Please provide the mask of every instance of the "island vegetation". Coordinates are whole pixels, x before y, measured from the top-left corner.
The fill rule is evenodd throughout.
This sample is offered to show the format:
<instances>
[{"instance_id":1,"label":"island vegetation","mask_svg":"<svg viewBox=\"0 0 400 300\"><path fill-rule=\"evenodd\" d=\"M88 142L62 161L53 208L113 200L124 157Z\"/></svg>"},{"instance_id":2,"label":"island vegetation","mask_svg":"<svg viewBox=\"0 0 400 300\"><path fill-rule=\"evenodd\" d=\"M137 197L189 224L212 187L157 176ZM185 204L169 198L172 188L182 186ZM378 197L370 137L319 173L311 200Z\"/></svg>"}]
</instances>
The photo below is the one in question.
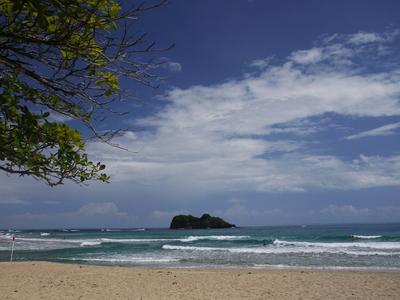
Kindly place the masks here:
<instances>
[{"instance_id":1,"label":"island vegetation","mask_svg":"<svg viewBox=\"0 0 400 300\"><path fill-rule=\"evenodd\" d=\"M204 214L199 218L195 217L191 215L180 215L174 216L172 220L170 225L170 229L198 229L219 228L228 228L237 227L233 224L231 224L218 217L213 217L208 214Z\"/></svg>"}]
</instances>

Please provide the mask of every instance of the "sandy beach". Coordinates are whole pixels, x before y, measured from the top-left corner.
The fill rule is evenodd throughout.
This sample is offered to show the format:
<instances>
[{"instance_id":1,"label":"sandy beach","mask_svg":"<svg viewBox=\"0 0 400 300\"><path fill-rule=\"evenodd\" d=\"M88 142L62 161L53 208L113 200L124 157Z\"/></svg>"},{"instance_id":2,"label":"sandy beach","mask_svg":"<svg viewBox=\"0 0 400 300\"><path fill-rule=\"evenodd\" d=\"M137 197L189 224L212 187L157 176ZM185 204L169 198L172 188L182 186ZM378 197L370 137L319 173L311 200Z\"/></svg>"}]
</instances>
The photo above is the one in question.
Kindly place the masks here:
<instances>
[{"instance_id":1,"label":"sandy beach","mask_svg":"<svg viewBox=\"0 0 400 300\"><path fill-rule=\"evenodd\" d=\"M227 269L162 269L94 266L71 264L62 264L42 262L19 262L15 263L0 263L0 299L399 299L400 291L400 272L341 271L283 270Z\"/></svg>"}]
</instances>

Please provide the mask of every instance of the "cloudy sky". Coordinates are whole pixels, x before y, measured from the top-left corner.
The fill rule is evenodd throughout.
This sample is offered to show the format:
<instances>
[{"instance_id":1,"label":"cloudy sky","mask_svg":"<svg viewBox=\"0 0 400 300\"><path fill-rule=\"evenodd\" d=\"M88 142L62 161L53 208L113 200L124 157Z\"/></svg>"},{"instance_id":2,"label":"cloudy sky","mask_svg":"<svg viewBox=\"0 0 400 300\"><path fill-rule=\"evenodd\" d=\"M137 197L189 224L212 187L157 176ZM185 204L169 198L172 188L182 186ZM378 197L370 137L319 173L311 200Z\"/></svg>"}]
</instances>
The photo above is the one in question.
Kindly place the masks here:
<instances>
[{"instance_id":1,"label":"cloudy sky","mask_svg":"<svg viewBox=\"0 0 400 300\"><path fill-rule=\"evenodd\" d=\"M102 127L130 126L132 130L117 140L120 145L137 153L126 152L100 143L88 144L88 150L93 159L104 162L111 177L111 184L92 183L88 186L79 186L69 183L54 189L29 178L0 175L0 228L125 227L168 227L171 216L180 213L200 214L206 212L219 215L238 225L267 225L329 223L392 222L400 220L400 25L398 1L315 1L208 0L195 1L173 0L168 6L144 16L134 29L145 30L161 45L176 42L176 49L164 54L169 77L158 91L152 92L125 81L123 87L133 89L142 101L130 101L131 113L118 122L106 120Z\"/></svg>"}]
</instances>

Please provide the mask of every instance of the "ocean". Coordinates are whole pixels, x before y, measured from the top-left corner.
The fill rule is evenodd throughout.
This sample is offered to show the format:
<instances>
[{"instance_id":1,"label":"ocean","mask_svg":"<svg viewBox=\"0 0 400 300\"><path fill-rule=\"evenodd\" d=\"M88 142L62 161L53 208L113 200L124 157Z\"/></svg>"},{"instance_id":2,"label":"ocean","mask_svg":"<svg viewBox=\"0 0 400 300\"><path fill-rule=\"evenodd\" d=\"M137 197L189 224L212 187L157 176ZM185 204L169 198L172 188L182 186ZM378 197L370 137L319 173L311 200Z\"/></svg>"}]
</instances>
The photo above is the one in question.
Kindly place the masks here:
<instances>
[{"instance_id":1,"label":"ocean","mask_svg":"<svg viewBox=\"0 0 400 300\"><path fill-rule=\"evenodd\" d=\"M112 265L137 267L222 268L240 267L253 268L299 268L328 269L371 269L400 270L400 224L362 225L320 225L248 227L225 229L188 230L150 229L89 229L37 230L29 230L13 231L16 235L14 257L14 261L25 261L29 260L101 265ZM12 244L11 231L2 230L0 234L0 261L9 261Z\"/></svg>"}]
</instances>

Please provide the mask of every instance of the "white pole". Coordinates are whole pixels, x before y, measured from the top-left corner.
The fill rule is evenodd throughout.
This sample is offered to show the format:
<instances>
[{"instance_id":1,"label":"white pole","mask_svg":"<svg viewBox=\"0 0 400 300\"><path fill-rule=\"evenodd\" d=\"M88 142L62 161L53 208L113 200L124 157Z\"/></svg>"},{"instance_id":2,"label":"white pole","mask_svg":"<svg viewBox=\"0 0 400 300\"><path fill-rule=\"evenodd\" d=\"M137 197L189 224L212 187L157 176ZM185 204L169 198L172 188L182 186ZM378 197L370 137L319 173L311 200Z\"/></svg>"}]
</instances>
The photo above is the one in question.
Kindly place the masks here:
<instances>
[{"instance_id":1,"label":"white pole","mask_svg":"<svg viewBox=\"0 0 400 300\"><path fill-rule=\"evenodd\" d=\"M12 246L11 253L10 262L12 262L13 258L14 247L15 241L15 234L13 234L12 237Z\"/></svg>"}]
</instances>

